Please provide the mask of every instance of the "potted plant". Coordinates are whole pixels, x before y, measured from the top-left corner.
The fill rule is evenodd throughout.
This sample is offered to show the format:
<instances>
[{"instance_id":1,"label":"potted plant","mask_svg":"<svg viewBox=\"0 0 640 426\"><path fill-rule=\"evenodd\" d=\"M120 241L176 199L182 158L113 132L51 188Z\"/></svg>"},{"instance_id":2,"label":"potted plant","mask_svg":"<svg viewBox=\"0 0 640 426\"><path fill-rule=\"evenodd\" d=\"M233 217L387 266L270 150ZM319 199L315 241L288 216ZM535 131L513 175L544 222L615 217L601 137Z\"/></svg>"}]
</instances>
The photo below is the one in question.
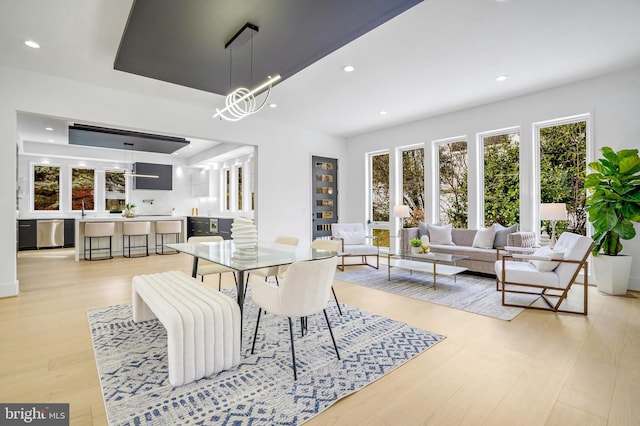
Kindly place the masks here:
<instances>
[{"instance_id":1,"label":"potted plant","mask_svg":"<svg viewBox=\"0 0 640 426\"><path fill-rule=\"evenodd\" d=\"M619 254L623 248L620 241L634 238L636 234L633 222L640 222L640 159L637 149L621 150L615 153L610 147L602 147L601 151L604 157L588 165L594 172L586 176L585 187L590 191L586 201L586 209L595 231L592 237L595 242L593 253L593 264L598 290L604 293L618 295L627 293L632 257Z\"/></svg>"},{"instance_id":2,"label":"potted plant","mask_svg":"<svg viewBox=\"0 0 640 426\"><path fill-rule=\"evenodd\" d=\"M411 252L414 254L418 254L422 245L422 241L418 238L414 238L409 241L409 245L411 246Z\"/></svg>"},{"instance_id":3,"label":"potted plant","mask_svg":"<svg viewBox=\"0 0 640 426\"><path fill-rule=\"evenodd\" d=\"M125 203L125 210L123 214L124 217L126 217L130 218L135 216L132 210L136 207L135 204L131 203L127 203L126 205Z\"/></svg>"}]
</instances>

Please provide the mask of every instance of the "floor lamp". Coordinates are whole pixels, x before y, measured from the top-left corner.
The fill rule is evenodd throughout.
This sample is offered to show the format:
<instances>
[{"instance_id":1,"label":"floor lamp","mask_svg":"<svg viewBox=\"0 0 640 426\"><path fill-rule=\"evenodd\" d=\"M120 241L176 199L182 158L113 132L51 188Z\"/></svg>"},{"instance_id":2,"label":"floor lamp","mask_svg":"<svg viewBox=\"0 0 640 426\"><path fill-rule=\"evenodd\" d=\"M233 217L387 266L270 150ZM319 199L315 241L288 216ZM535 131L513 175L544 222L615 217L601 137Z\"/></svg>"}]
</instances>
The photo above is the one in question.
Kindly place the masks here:
<instances>
[{"instance_id":1,"label":"floor lamp","mask_svg":"<svg viewBox=\"0 0 640 426\"><path fill-rule=\"evenodd\" d=\"M400 218L401 220L401 225L399 229L398 230L398 238L400 238L400 232L401 230L404 226L404 218L410 217L410 210L409 206L403 205L394 205L392 215L395 218ZM402 250L402 247L399 248Z\"/></svg>"},{"instance_id":2,"label":"floor lamp","mask_svg":"<svg viewBox=\"0 0 640 426\"><path fill-rule=\"evenodd\" d=\"M556 236L555 231L556 221L561 220L567 220L567 209L565 203L544 203L540 205L539 215L541 220L548 220L551 222L552 232L550 242L550 247L553 248L556 242Z\"/></svg>"}]
</instances>

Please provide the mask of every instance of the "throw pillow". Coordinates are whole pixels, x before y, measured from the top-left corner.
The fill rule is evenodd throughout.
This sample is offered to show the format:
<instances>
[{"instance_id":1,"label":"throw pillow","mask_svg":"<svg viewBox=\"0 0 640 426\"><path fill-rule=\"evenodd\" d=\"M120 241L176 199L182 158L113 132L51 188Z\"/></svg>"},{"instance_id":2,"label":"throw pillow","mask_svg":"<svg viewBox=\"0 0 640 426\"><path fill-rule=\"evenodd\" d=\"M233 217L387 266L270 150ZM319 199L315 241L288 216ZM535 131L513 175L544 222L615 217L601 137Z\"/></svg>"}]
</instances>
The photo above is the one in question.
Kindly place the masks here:
<instances>
[{"instance_id":1,"label":"throw pillow","mask_svg":"<svg viewBox=\"0 0 640 426\"><path fill-rule=\"evenodd\" d=\"M549 260L530 260L530 262L536 267L538 271L543 272L551 272L558 266L560 262ZM544 246L536 250L532 255L535 256L547 257L551 259L564 259L564 253L560 252L556 252L548 246Z\"/></svg>"},{"instance_id":2,"label":"throw pillow","mask_svg":"<svg viewBox=\"0 0 640 426\"><path fill-rule=\"evenodd\" d=\"M340 231L340 238L344 239L344 244L347 245L364 244L366 239L364 233L356 231Z\"/></svg>"},{"instance_id":3,"label":"throw pillow","mask_svg":"<svg viewBox=\"0 0 640 426\"><path fill-rule=\"evenodd\" d=\"M424 222L419 222L418 227L418 237L425 236L429 237L429 233L427 224Z\"/></svg>"},{"instance_id":4,"label":"throw pillow","mask_svg":"<svg viewBox=\"0 0 640 426\"><path fill-rule=\"evenodd\" d=\"M495 238L493 244L493 248L503 247L507 246L507 236L510 234L518 231L518 225L516 224L512 225L508 227L505 227L500 224L494 224L495 228Z\"/></svg>"},{"instance_id":5,"label":"throw pillow","mask_svg":"<svg viewBox=\"0 0 640 426\"><path fill-rule=\"evenodd\" d=\"M476 233L472 245L472 247L488 249L493 248L494 243L495 231L495 226L492 225L491 227L484 229L479 229Z\"/></svg>"},{"instance_id":6,"label":"throw pillow","mask_svg":"<svg viewBox=\"0 0 640 426\"><path fill-rule=\"evenodd\" d=\"M447 225L440 226L434 225L427 225L429 232L429 237L432 244L445 245L454 245L451 233L452 227L451 223Z\"/></svg>"},{"instance_id":7,"label":"throw pillow","mask_svg":"<svg viewBox=\"0 0 640 426\"><path fill-rule=\"evenodd\" d=\"M426 236L429 237L429 233L428 224L424 222L419 222L418 227L418 237ZM433 224L441 227L442 223L441 222L437 222Z\"/></svg>"}]
</instances>

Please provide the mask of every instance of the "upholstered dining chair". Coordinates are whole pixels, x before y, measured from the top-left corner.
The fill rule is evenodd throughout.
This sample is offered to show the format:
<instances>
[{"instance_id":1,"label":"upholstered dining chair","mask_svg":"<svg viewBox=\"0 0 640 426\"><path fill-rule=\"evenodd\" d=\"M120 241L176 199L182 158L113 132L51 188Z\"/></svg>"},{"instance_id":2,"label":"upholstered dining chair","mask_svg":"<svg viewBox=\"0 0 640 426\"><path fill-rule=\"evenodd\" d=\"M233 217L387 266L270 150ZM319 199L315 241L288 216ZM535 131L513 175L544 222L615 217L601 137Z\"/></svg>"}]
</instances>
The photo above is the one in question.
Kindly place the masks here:
<instances>
[{"instance_id":1,"label":"upholstered dining chair","mask_svg":"<svg viewBox=\"0 0 640 426\"><path fill-rule=\"evenodd\" d=\"M256 340L262 311L288 318L294 379L297 380L297 370L296 365L292 318L304 318L318 313L323 312L338 360L340 356L326 310L329 294L335 274L338 258L333 257L317 260L297 262L293 263L281 277L277 286L267 282L257 276L250 276L249 283L252 291L251 295L252 301L259 307L251 352L254 353Z\"/></svg>"},{"instance_id":2,"label":"upholstered dining chair","mask_svg":"<svg viewBox=\"0 0 640 426\"><path fill-rule=\"evenodd\" d=\"M209 275L218 274L219 290L221 290L221 282L222 274L228 272L232 272L237 285L237 281L234 270L226 267L203 259L199 259L198 262L197 275L201 275L201 280L203 283L205 275ZM221 236L193 236L188 238L188 243L198 243L219 242L224 240Z\"/></svg>"},{"instance_id":3,"label":"upholstered dining chair","mask_svg":"<svg viewBox=\"0 0 640 426\"><path fill-rule=\"evenodd\" d=\"M379 269L379 248L377 236L367 236L365 232L365 226L361 223L335 223L331 225L332 239L337 240L341 242L341 265L340 269L344 270L346 257L361 257L361 261L358 265L367 265ZM376 262L375 266L368 263L368 257L372 256L376 258Z\"/></svg>"},{"instance_id":4,"label":"upholstered dining chair","mask_svg":"<svg viewBox=\"0 0 640 426\"><path fill-rule=\"evenodd\" d=\"M314 249L331 251L339 253L341 246L341 242L336 240L322 239L315 239L311 244L311 248ZM342 315L341 307L336 295L334 288L332 284L331 289L339 311L340 315Z\"/></svg>"},{"instance_id":5,"label":"upholstered dining chair","mask_svg":"<svg viewBox=\"0 0 640 426\"><path fill-rule=\"evenodd\" d=\"M567 232L563 232L553 248L543 247L535 251L532 255L518 254L505 255L495 262L496 281L498 289L502 291L502 305L569 313L588 314L588 266L587 259L594 245L593 240L589 237ZM561 309L561 305L566 301L570 290L577 279L582 268L583 272L583 306L582 311ZM521 294L538 295L546 305L540 306L513 302L514 294Z\"/></svg>"},{"instance_id":6,"label":"upholstered dining chair","mask_svg":"<svg viewBox=\"0 0 640 426\"><path fill-rule=\"evenodd\" d=\"M255 275L263 277L265 281L271 276L275 277L276 282L278 282L278 274L283 273L286 269L286 267L274 266L272 267L264 268L250 271L247 277L247 281L250 275ZM275 243L289 245L293 246L297 246L299 242L299 239L295 237L285 236L278 236L274 241Z\"/></svg>"}]
</instances>

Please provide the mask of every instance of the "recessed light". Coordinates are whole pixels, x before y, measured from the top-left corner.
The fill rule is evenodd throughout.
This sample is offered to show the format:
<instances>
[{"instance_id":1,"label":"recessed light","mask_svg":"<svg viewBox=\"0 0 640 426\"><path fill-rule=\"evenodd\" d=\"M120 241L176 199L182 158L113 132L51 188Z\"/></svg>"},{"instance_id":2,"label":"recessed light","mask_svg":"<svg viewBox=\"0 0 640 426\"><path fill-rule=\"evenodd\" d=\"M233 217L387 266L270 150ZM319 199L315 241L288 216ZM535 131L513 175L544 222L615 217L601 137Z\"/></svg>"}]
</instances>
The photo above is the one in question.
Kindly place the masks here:
<instances>
[{"instance_id":1,"label":"recessed light","mask_svg":"<svg viewBox=\"0 0 640 426\"><path fill-rule=\"evenodd\" d=\"M49 160L45 159L44 161L43 159L41 163L44 164L50 164Z\"/></svg>"},{"instance_id":2,"label":"recessed light","mask_svg":"<svg viewBox=\"0 0 640 426\"><path fill-rule=\"evenodd\" d=\"M45 130L49 131L53 131L54 129L51 127L46 127Z\"/></svg>"},{"instance_id":3,"label":"recessed light","mask_svg":"<svg viewBox=\"0 0 640 426\"><path fill-rule=\"evenodd\" d=\"M32 40L27 40L23 43L27 46L36 49L40 48L40 45L36 42Z\"/></svg>"},{"instance_id":4,"label":"recessed light","mask_svg":"<svg viewBox=\"0 0 640 426\"><path fill-rule=\"evenodd\" d=\"M277 106L278 105L274 103L270 103L269 106L271 108L276 108Z\"/></svg>"},{"instance_id":5,"label":"recessed light","mask_svg":"<svg viewBox=\"0 0 640 426\"><path fill-rule=\"evenodd\" d=\"M53 139L47 139L48 142L55 142L55 140Z\"/></svg>"},{"instance_id":6,"label":"recessed light","mask_svg":"<svg viewBox=\"0 0 640 426\"><path fill-rule=\"evenodd\" d=\"M354 66L348 65L347 65L343 67L343 71L347 72L351 72L355 70Z\"/></svg>"},{"instance_id":7,"label":"recessed light","mask_svg":"<svg viewBox=\"0 0 640 426\"><path fill-rule=\"evenodd\" d=\"M496 81L501 82L507 80L509 77L506 75L501 75L496 77Z\"/></svg>"},{"instance_id":8,"label":"recessed light","mask_svg":"<svg viewBox=\"0 0 640 426\"><path fill-rule=\"evenodd\" d=\"M386 115L387 113L387 111L383 110L378 113L381 115Z\"/></svg>"}]
</instances>

